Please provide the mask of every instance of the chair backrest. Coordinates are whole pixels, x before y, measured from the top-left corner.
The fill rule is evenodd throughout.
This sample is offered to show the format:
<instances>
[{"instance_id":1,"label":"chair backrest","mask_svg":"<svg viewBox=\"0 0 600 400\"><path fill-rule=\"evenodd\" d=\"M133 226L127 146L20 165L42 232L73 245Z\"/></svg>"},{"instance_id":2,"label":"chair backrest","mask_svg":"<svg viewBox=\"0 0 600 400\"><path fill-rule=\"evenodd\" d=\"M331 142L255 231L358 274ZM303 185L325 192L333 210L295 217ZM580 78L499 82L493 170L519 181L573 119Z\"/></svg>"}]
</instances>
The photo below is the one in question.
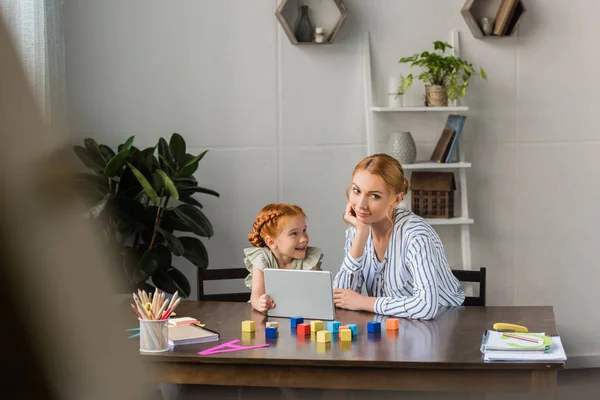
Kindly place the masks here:
<instances>
[{"instance_id":1,"label":"chair backrest","mask_svg":"<svg viewBox=\"0 0 600 400\"><path fill-rule=\"evenodd\" d=\"M469 296L466 297L463 305L468 306L486 306L486 268L482 267L479 271L475 270L452 270L453 273L458 280L462 282L475 282L479 283L479 297Z\"/></svg>"},{"instance_id":2,"label":"chair backrest","mask_svg":"<svg viewBox=\"0 0 600 400\"><path fill-rule=\"evenodd\" d=\"M222 280L243 279L247 277L248 273L247 269L243 268L232 268L228 269L220 269L206 270L198 269L197 282L198 296L198 300L203 301L219 301L242 302L247 302L250 298L250 292L212 294L208 295L204 293L204 281L215 280Z\"/></svg>"}]
</instances>

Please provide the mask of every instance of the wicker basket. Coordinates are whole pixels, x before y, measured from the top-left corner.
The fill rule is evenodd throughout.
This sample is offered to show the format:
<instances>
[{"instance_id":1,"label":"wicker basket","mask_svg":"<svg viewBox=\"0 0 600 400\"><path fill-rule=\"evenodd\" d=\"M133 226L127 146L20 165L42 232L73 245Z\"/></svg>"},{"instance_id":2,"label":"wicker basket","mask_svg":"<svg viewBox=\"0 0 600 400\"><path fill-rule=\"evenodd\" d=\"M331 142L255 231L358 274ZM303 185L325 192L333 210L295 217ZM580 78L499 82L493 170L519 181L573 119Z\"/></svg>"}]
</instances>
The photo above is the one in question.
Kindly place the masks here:
<instances>
[{"instance_id":1,"label":"wicker basket","mask_svg":"<svg viewBox=\"0 0 600 400\"><path fill-rule=\"evenodd\" d=\"M411 180L412 203L411 208L414 213L424 218L454 218L454 193L456 187L453 173L443 172L413 172Z\"/></svg>"},{"instance_id":2,"label":"wicker basket","mask_svg":"<svg viewBox=\"0 0 600 400\"><path fill-rule=\"evenodd\" d=\"M446 89L444 86L436 85L425 85L426 95L426 105L435 107L448 106L448 101Z\"/></svg>"}]
</instances>

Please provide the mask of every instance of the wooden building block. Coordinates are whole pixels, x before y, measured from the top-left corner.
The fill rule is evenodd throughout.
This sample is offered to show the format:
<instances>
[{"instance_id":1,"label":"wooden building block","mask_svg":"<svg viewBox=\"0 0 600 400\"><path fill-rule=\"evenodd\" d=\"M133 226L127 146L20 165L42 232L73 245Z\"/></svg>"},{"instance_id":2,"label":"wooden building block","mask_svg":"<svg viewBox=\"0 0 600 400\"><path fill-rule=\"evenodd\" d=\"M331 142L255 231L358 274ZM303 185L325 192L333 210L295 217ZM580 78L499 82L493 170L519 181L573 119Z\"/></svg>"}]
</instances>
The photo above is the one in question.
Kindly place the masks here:
<instances>
[{"instance_id":1,"label":"wooden building block","mask_svg":"<svg viewBox=\"0 0 600 400\"><path fill-rule=\"evenodd\" d=\"M324 329L323 322L319 320L315 320L310 322L311 330L311 332L316 332L320 331Z\"/></svg>"},{"instance_id":2,"label":"wooden building block","mask_svg":"<svg viewBox=\"0 0 600 400\"><path fill-rule=\"evenodd\" d=\"M330 321L332 322L328 322L328 330L335 334L336 333L338 333L339 329L339 328L341 325L342 324L338 321Z\"/></svg>"},{"instance_id":3,"label":"wooden building block","mask_svg":"<svg viewBox=\"0 0 600 400\"><path fill-rule=\"evenodd\" d=\"M386 321L386 330L398 330L399 328L399 319L395 318L388 318Z\"/></svg>"},{"instance_id":4,"label":"wooden building block","mask_svg":"<svg viewBox=\"0 0 600 400\"><path fill-rule=\"evenodd\" d=\"M310 335L311 331L311 325L307 323L301 323L297 325L297 335L302 336Z\"/></svg>"},{"instance_id":5,"label":"wooden building block","mask_svg":"<svg viewBox=\"0 0 600 400\"><path fill-rule=\"evenodd\" d=\"M350 329L346 328L347 329L340 329L339 333L339 337L341 341L352 341L352 332Z\"/></svg>"},{"instance_id":6,"label":"wooden building block","mask_svg":"<svg viewBox=\"0 0 600 400\"><path fill-rule=\"evenodd\" d=\"M331 332L326 330L322 330L317 332L317 342L320 343L327 343L331 342Z\"/></svg>"},{"instance_id":7,"label":"wooden building block","mask_svg":"<svg viewBox=\"0 0 600 400\"><path fill-rule=\"evenodd\" d=\"M353 335L353 336L357 336L358 332L358 329L357 324L347 324L348 328L352 331Z\"/></svg>"},{"instance_id":8,"label":"wooden building block","mask_svg":"<svg viewBox=\"0 0 600 400\"><path fill-rule=\"evenodd\" d=\"M301 317L291 317L290 320L291 327L296 328L298 324L300 324L304 322L304 319Z\"/></svg>"},{"instance_id":9,"label":"wooden building block","mask_svg":"<svg viewBox=\"0 0 600 400\"><path fill-rule=\"evenodd\" d=\"M265 337L269 339L277 338L278 335L278 331L276 327L266 327L265 330Z\"/></svg>"},{"instance_id":10,"label":"wooden building block","mask_svg":"<svg viewBox=\"0 0 600 400\"><path fill-rule=\"evenodd\" d=\"M242 332L254 332L255 330L255 321L251 320L246 320L242 322Z\"/></svg>"},{"instance_id":11,"label":"wooden building block","mask_svg":"<svg viewBox=\"0 0 600 400\"><path fill-rule=\"evenodd\" d=\"M279 328L279 322L275 321L269 321L267 322L266 323L266 327L270 327Z\"/></svg>"},{"instance_id":12,"label":"wooden building block","mask_svg":"<svg viewBox=\"0 0 600 400\"><path fill-rule=\"evenodd\" d=\"M367 331L370 333L380 333L381 331L381 323L376 321L372 321L367 323Z\"/></svg>"}]
</instances>

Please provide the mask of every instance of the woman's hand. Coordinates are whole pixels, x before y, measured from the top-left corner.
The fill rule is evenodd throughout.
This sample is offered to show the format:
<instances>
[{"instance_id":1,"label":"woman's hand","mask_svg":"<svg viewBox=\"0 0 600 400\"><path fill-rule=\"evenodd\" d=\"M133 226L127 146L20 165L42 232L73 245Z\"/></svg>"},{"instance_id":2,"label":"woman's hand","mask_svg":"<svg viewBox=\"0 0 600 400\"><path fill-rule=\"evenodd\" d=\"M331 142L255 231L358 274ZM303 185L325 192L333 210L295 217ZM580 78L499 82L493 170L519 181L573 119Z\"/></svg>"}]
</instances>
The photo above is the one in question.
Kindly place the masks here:
<instances>
[{"instance_id":1,"label":"woman's hand","mask_svg":"<svg viewBox=\"0 0 600 400\"><path fill-rule=\"evenodd\" d=\"M356 215L350 203L347 203L343 217L344 222L351 225L356 228L358 228L358 226L357 226L359 223L356 217Z\"/></svg>"},{"instance_id":2,"label":"woman's hand","mask_svg":"<svg viewBox=\"0 0 600 400\"><path fill-rule=\"evenodd\" d=\"M336 307L351 310L363 310L363 301L365 297L359 293L353 290L349 289L334 289L334 303Z\"/></svg>"},{"instance_id":3,"label":"woman's hand","mask_svg":"<svg viewBox=\"0 0 600 400\"><path fill-rule=\"evenodd\" d=\"M258 311L262 313L265 313L269 310L275 308L275 303L273 299L268 295L264 294L259 297L258 302L256 309Z\"/></svg>"}]
</instances>

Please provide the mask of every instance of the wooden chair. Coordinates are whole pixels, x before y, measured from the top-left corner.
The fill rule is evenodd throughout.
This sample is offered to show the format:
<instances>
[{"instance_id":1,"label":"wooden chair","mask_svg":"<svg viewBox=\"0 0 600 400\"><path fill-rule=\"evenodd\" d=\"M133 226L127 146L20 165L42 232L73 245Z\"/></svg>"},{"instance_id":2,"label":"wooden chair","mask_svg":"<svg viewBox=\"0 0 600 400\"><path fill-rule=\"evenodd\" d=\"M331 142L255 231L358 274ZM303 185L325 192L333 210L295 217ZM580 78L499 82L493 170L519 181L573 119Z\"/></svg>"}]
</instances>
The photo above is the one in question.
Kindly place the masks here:
<instances>
[{"instance_id":1,"label":"wooden chair","mask_svg":"<svg viewBox=\"0 0 600 400\"><path fill-rule=\"evenodd\" d=\"M452 270L453 273L458 280L462 282L475 282L479 283L479 297L469 296L466 297L463 305L468 306L486 306L486 268L482 267L479 271L473 270Z\"/></svg>"},{"instance_id":2,"label":"wooden chair","mask_svg":"<svg viewBox=\"0 0 600 400\"><path fill-rule=\"evenodd\" d=\"M224 293L208 295L204 293L204 281L215 280L220 280L243 279L247 277L248 273L247 269L243 268L231 268L229 269L222 269L206 270L198 269L197 281L198 295L198 300L203 301L219 301L242 302L247 302L250 298L250 292L234 293Z\"/></svg>"}]
</instances>

